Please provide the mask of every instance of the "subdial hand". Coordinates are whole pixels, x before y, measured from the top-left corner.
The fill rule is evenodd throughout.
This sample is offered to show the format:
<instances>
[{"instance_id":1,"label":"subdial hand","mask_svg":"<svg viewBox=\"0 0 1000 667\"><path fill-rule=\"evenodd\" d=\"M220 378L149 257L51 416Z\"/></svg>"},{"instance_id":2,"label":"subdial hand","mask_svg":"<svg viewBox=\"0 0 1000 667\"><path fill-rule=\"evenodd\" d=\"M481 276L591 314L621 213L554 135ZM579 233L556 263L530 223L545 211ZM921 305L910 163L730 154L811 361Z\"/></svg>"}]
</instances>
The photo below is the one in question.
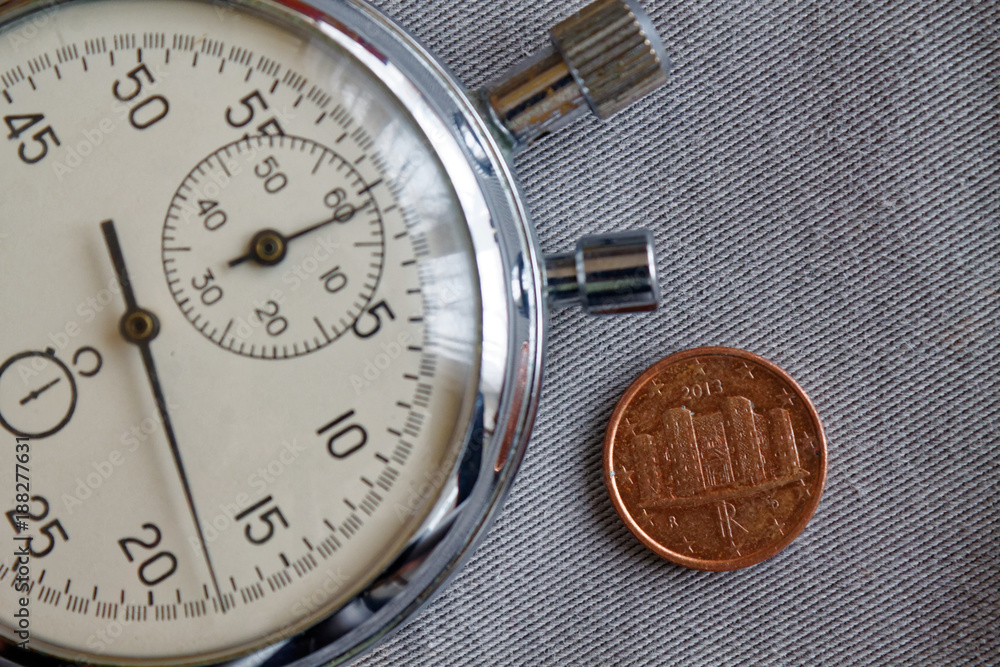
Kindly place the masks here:
<instances>
[{"instance_id":1,"label":"subdial hand","mask_svg":"<svg viewBox=\"0 0 1000 667\"><path fill-rule=\"evenodd\" d=\"M61 378L57 378L39 389L31 392L29 395L20 401L21 406L26 405L30 402L37 399L45 392L60 382Z\"/></svg>"},{"instance_id":2,"label":"subdial hand","mask_svg":"<svg viewBox=\"0 0 1000 667\"><path fill-rule=\"evenodd\" d=\"M255 234L250 243L249 251L244 255L228 262L229 267L235 267L252 260L263 266L273 266L278 264L286 257L288 244L292 241L319 230L332 224L341 224L349 222L359 212L371 205L372 200L368 200L363 206L357 207L346 203L338 207L336 211L332 217L310 226L288 237L273 229L267 229Z\"/></svg>"},{"instance_id":3,"label":"subdial hand","mask_svg":"<svg viewBox=\"0 0 1000 667\"><path fill-rule=\"evenodd\" d=\"M120 331L125 339L139 347L147 375L180 478L190 512L197 530L201 547L222 612L226 611L225 601L208 551L206 542L183 463L152 353L151 342L159 335L159 321L153 313L139 307L129 278L123 254L113 221L105 221L101 226L116 274L126 302L126 312L121 321Z\"/></svg>"}]
</instances>

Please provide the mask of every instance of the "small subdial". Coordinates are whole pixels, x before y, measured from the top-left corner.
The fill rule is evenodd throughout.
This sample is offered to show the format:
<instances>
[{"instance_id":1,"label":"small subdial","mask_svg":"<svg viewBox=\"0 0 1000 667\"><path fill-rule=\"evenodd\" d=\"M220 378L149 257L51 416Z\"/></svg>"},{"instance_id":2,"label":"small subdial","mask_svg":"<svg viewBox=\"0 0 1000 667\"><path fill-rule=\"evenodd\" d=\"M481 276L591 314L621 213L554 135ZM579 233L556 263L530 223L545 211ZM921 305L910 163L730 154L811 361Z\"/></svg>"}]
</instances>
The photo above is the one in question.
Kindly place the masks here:
<instances>
[{"instance_id":1,"label":"small subdial","mask_svg":"<svg viewBox=\"0 0 1000 667\"><path fill-rule=\"evenodd\" d=\"M198 331L221 347L246 356L265 359L282 359L304 355L333 343L356 323L378 288L384 264L385 240L381 212L372 192L380 182L368 183L353 165L334 150L298 136L252 136L222 148L200 163L178 188L165 221L162 250L166 279L179 308Z\"/></svg>"},{"instance_id":2,"label":"small subdial","mask_svg":"<svg viewBox=\"0 0 1000 667\"><path fill-rule=\"evenodd\" d=\"M18 437L45 438L61 430L72 418L77 403L77 388L70 369L56 357L54 348L42 352L27 352L16 355L0 366L0 425Z\"/></svg>"}]
</instances>

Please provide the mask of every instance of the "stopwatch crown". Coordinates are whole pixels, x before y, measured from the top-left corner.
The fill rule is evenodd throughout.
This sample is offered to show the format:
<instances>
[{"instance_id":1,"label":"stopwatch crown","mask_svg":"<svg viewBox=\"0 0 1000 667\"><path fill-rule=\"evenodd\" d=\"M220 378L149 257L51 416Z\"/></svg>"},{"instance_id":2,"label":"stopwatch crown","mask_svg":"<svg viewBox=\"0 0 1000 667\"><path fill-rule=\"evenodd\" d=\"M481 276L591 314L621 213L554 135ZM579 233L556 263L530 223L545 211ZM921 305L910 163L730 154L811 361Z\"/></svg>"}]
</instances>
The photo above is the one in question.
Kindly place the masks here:
<instances>
[{"instance_id":1,"label":"stopwatch crown","mask_svg":"<svg viewBox=\"0 0 1000 667\"><path fill-rule=\"evenodd\" d=\"M649 17L635 0L598 0L551 29L551 45L521 62L481 92L486 113L514 151L525 148L537 140L562 128L591 111L603 121L667 83L670 61Z\"/></svg>"},{"instance_id":2,"label":"stopwatch crown","mask_svg":"<svg viewBox=\"0 0 1000 667\"><path fill-rule=\"evenodd\" d=\"M664 48L647 15L635 0L598 0L555 26L551 33L554 44L566 61L595 114L604 120L611 117L666 83L670 64Z\"/></svg>"}]
</instances>

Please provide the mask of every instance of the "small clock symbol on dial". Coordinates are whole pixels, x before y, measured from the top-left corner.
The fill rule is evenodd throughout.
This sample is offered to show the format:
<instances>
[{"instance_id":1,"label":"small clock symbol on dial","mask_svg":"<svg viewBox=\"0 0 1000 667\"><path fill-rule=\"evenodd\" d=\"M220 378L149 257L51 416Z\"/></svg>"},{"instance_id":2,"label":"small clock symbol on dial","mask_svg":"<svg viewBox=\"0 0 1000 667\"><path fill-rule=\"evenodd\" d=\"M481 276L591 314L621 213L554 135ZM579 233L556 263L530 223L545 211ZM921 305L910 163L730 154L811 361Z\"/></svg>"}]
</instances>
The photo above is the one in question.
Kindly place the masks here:
<instances>
[{"instance_id":1,"label":"small clock symbol on dial","mask_svg":"<svg viewBox=\"0 0 1000 667\"><path fill-rule=\"evenodd\" d=\"M53 349L43 352L26 352L13 356L0 367L0 424L15 436L42 439L55 434L68 424L74 413L77 401L77 388L70 369L56 357Z\"/></svg>"},{"instance_id":2,"label":"small clock symbol on dial","mask_svg":"<svg viewBox=\"0 0 1000 667\"><path fill-rule=\"evenodd\" d=\"M351 163L334 150L304 138L264 135L249 137L219 149L199 164L177 190L164 224L162 253L166 280L179 308L198 331L218 345L237 354L262 359L284 359L306 355L334 342L357 322L377 290L383 271L385 244L382 214L372 192L381 182L368 183Z\"/></svg>"}]
</instances>

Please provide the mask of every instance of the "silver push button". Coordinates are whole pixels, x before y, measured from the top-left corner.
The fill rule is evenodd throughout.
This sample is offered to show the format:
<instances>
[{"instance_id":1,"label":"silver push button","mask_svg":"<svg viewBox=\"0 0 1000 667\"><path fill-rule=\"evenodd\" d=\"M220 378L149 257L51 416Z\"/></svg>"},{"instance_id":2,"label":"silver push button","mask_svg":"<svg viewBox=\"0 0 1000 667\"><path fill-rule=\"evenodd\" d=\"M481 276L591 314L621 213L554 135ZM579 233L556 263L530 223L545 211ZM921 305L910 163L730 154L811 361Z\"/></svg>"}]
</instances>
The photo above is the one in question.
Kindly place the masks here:
<instances>
[{"instance_id":1,"label":"silver push button","mask_svg":"<svg viewBox=\"0 0 1000 667\"><path fill-rule=\"evenodd\" d=\"M600 315L650 311L657 309L661 300L656 266L655 245L652 234L647 229L627 232L585 236L577 244L575 252L549 255L545 260L547 298L551 307L581 306L588 314Z\"/></svg>"}]
</instances>

